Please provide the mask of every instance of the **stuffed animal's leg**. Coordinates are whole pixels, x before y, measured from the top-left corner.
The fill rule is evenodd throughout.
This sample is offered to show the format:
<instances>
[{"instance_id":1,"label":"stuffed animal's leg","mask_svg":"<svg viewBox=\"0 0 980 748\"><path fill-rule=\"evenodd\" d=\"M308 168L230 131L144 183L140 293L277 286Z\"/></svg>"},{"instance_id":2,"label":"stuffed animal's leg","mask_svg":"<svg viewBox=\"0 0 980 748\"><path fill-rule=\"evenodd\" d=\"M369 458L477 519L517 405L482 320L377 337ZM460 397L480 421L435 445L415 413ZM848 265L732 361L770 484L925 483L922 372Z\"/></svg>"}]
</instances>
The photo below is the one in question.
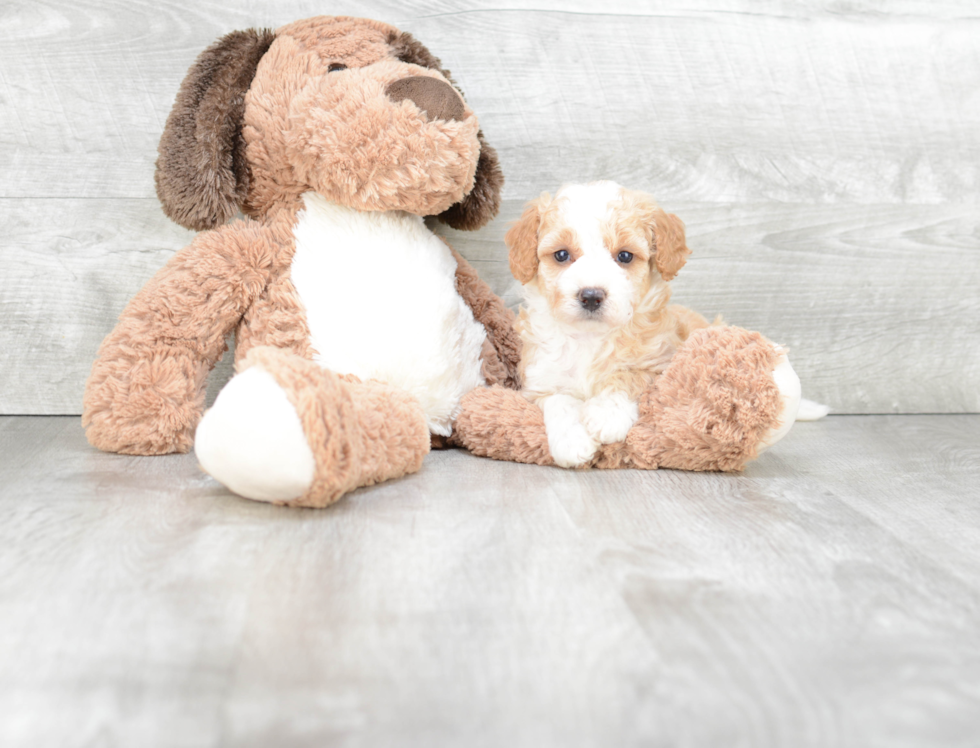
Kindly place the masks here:
<instances>
[{"instance_id":1,"label":"stuffed animal's leg","mask_svg":"<svg viewBox=\"0 0 980 748\"><path fill-rule=\"evenodd\" d=\"M640 417L627 439L629 462L639 467L662 467L704 471L737 471L784 435L793 423L800 400L799 380L782 351L759 334L733 327L712 327L696 331L678 351L665 371L640 401Z\"/></svg>"},{"instance_id":2,"label":"stuffed animal's leg","mask_svg":"<svg viewBox=\"0 0 980 748\"><path fill-rule=\"evenodd\" d=\"M322 507L332 503L351 490L417 471L429 449L430 439L425 415L414 397L397 388L378 382L351 381L295 354L274 348L258 347L250 350L239 372L220 393L213 408L206 412L197 431L195 449L202 468L231 490L247 498L297 506Z\"/></svg>"},{"instance_id":3,"label":"stuffed animal's leg","mask_svg":"<svg viewBox=\"0 0 980 748\"><path fill-rule=\"evenodd\" d=\"M737 471L785 435L794 420L800 400L799 380L782 351L757 333L720 325L699 330L682 346L652 388L640 398L638 420L624 442L602 445L590 465L601 468L672 468L701 471ZM454 442L482 457L553 466L542 411L519 393L499 387L475 390L464 397L453 435Z\"/></svg>"},{"instance_id":4,"label":"stuffed animal's leg","mask_svg":"<svg viewBox=\"0 0 980 748\"><path fill-rule=\"evenodd\" d=\"M125 454L154 455L188 451L192 444L194 431L204 407L206 377L214 361L199 355L188 346L162 341L137 342L128 334L125 321L105 339L86 385L82 421L89 443L102 450ZM224 347L223 339L217 337L212 358L219 358Z\"/></svg>"},{"instance_id":5,"label":"stuffed animal's leg","mask_svg":"<svg viewBox=\"0 0 980 748\"><path fill-rule=\"evenodd\" d=\"M539 407L525 399L519 392L499 386L487 388L478 388L465 395L461 403L461 411L455 423L452 442L467 449L474 454L499 460L544 465L554 465L549 448L543 413Z\"/></svg>"},{"instance_id":6,"label":"stuffed animal's leg","mask_svg":"<svg viewBox=\"0 0 980 748\"><path fill-rule=\"evenodd\" d=\"M777 360L775 368L772 373L773 380L779 390L780 396L776 423L763 434L756 451L759 455L784 437L797 419L798 412L802 401L800 381L788 359L785 350L776 345Z\"/></svg>"}]
</instances>

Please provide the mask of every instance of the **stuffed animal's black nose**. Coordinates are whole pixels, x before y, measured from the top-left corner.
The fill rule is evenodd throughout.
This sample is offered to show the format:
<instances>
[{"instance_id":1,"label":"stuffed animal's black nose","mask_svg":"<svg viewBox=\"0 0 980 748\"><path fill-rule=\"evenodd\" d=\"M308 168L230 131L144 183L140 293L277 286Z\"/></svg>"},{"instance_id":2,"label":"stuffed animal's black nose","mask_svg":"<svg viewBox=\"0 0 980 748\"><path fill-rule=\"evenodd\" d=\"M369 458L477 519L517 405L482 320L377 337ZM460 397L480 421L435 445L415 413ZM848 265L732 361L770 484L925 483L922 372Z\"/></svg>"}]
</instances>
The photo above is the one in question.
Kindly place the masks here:
<instances>
[{"instance_id":1,"label":"stuffed animal's black nose","mask_svg":"<svg viewBox=\"0 0 980 748\"><path fill-rule=\"evenodd\" d=\"M582 305L587 311L592 312L597 311L606 297L606 292L600 288L584 288L579 292L578 297Z\"/></svg>"},{"instance_id":2,"label":"stuffed animal's black nose","mask_svg":"<svg viewBox=\"0 0 980 748\"><path fill-rule=\"evenodd\" d=\"M388 97L396 103L406 99L410 100L432 120L440 119L448 121L461 120L465 117L465 107L461 98L452 86L435 78L424 76L411 76L394 81L387 86L385 92Z\"/></svg>"}]
</instances>

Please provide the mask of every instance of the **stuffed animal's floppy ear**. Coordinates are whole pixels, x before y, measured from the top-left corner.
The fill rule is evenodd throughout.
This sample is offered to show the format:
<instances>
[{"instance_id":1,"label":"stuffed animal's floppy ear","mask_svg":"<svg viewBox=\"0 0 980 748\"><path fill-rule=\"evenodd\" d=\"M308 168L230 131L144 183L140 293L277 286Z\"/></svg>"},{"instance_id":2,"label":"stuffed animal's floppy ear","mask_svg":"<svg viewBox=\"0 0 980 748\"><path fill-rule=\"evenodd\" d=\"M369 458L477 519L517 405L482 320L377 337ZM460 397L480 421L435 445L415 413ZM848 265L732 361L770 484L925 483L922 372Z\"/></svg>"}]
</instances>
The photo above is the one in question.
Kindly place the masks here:
<instances>
[{"instance_id":1,"label":"stuffed animal's floppy ear","mask_svg":"<svg viewBox=\"0 0 980 748\"><path fill-rule=\"evenodd\" d=\"M485 225L499 213L501 191L504 181L495 149L488 145L481 130L478 135L481 148L472 189L460 202L453 205L437 217L452 228L460 230L475 230Z\"/></svg>"},{"instance_id":2,"label":"stuffed animal's floppy ear","mask_svg":"<svg viewBox=\"0 0 980 748\"><path fill-rule=\"evenodd\" d=\"M664 280L669 281L673 279L684 265L690 252L686 245L684 224L676 215L668 213L657 207L653 212L655 249L654 260L657 268Z\"/></svg>"},{"instance_id":3,"label":"stuffed animal's floppy ear","mask_svg":"<svg viewBox=\"0 0 980 748\"><path fill-rule=\"evenodd\" d=\"M199 230L209 229L222 224L235 214L248 194L249 176L242 133L245 94L250 86L258 63L275 38L271 30L250 30L229 33L204 51L197 59L182 83L159 144L155 181L158 196L167 215L183 227Z\"/></svg>"},{"instance_id":4,"label":"stuffed animal's floppy ear","mask_svg":"<svg viewBox=\"0 0 980 748\"><path fill-rule=\"evenodd\" d=\"M526 204L523 214L505 235L505 242L509 249L509 263L512 274L522 285L531 281L537 273L538 265L537 251L539 240L538 236L542 212L550 201L550 196L547 192Z\"/></svg>"},{"instance_id":5,"label":"stuffed animal's floppy ear","mask_svg":"<svg viewBox=\"0 0 980 748\"><path fill-rule=\"evenodd\" d=\"M500 195L504 180L495 149L488 145L481 130L478 135L481 149L474 179L474 186L464 199L437 216L439 220L457 230L475 230L485 225L498 213L500 205ZM452 78L449 71L443 68L440 61L420 42L407 32L399 32L390 42L394 56L401 61L436 70L441 74L462 94L461 90Z\"/></svg>"}]
</instances>

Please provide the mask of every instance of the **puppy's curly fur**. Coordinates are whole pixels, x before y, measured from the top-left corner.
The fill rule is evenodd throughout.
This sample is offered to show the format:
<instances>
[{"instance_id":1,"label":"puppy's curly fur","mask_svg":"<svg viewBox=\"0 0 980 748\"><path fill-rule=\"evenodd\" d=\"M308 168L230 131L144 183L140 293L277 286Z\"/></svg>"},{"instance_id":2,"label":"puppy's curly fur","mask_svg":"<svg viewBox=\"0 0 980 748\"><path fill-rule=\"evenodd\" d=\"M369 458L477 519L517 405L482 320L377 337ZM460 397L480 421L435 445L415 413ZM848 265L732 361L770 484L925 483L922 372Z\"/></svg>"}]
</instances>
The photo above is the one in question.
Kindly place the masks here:
<instances>
[{"instance_id":1,"label":"puppy's curly fur","mask_svg":"<svg viewBox=\"0 0 980 748\"><path fill-rule=\"evenodd\" d=\"M564 186L553 199L546 194L531 202L506 237L515 274L524 282L525 302L518 325L523 342L521 367L525 396L543 409L552 454L559 465L576 466L589 462L599 445L622 441L638 417L637 400L663 370L692 331L708 325L697 313L668 304L670 293L667 281L675 277L689 255L681 220L659 208L650 195L625 189L611 182Z\"/></svg>"},{"instance_id":2,"label":"puppy's curly fur","mask_svg":"<svg viewBox=\"0 0 980 748\"><path fill-rule=\"evenodd\" d=\"M680 271L688 254L682 221L659 208L649 195L625 190L610 182L565 187L553 198L547 193L529 203L506 237L512 273L525 287L525 304L518 325L522 335L524 390L520 393L497 386L473 390L463 399L454 439L471 452L496 459L568 467L710 470L737 471L785 432L794 415L800 393L784 353L758 333L707 322L695 312L669 304L668 282Z\"/></svg>"}]
</instances>

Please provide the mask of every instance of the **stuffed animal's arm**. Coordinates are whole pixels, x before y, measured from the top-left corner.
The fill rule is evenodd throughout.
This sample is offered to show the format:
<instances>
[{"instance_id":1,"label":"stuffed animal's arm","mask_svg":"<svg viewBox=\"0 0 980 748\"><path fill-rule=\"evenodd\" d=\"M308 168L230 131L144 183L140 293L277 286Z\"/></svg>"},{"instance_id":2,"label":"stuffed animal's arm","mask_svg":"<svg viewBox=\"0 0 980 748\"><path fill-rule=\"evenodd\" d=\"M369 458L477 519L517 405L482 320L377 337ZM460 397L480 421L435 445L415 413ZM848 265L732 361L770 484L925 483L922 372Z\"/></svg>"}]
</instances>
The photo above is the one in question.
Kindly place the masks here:
<instances>
[{"instance_id":1,"label":"stuffed animal's arm","mask_svg":"<svg viewBox=\"0 0 980 748\"><path fill-rule=\"evenodd\" d=\"M775 374L784 355L760 334L731 327L713 325L692 332L689 340L679 349L665 371L639 399L639 417L624 442L601 445L589 464L595 467L655 469L659 467L704 471L738 471L779 435L795 411L799 397L799 383L790 367L783 382ZM454 433L457 443L478 455L546 466L558 462L552 451L543 410L517 392L498 387L474 389L464 397Z\"/></svg>"},{"instance_id":2,"label":"stuffed animal's arm","mask_svg":"<svg viewBox=\"0 0 980 748\"><path fill-rule=\"evenodd\" d=\"M457 262L456 281L457 290L472 311L475 319L483 325L487 333L487 341L483 353L483 373L488 385L499 384L512 389L520 389L520 376L518 368L521 355L521 341L515 329L515 315L478 275L469 263L454 249L450 246L453 255Z\"/></svg>"},{"instance_id":3,"label":"stuffed animal's arm","mask_svg":"<svg viewBox=\"0 0 980 748\"><path fill-rule=\"evenodd\" d=\"M176 253L127 305L114 329L103 341L86 385L82 422L91 444L103 450L131 454L160 454L189 451L204 405L206 376L227 348L225 340L254 299L262 291L275 268L277 254L268 230L256 222L244 221L198 235L191 244Z\"/></svg>"}]
</instances>

